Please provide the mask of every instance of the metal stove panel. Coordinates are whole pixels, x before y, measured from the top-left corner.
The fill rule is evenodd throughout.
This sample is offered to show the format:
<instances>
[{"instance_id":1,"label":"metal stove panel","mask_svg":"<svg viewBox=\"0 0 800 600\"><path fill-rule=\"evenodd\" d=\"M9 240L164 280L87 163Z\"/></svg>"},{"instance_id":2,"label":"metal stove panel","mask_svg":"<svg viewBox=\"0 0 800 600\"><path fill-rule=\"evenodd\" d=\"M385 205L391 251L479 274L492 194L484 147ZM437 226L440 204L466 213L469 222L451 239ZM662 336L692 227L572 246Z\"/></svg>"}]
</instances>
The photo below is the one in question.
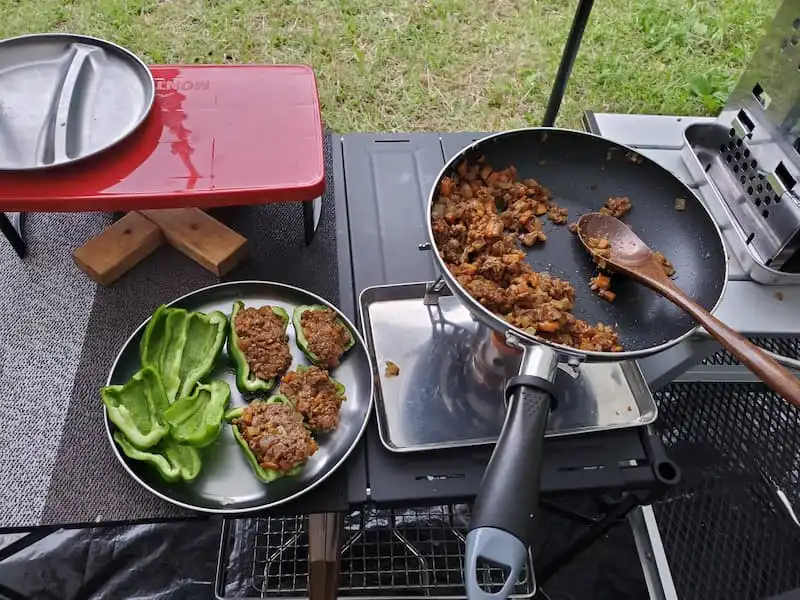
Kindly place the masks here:
<instances>
[{"instance_id":1,"label":"metal stove panel","mask_svg":"<svg viewBox=\"0 0 800 600\"><path fill-rule=\"evenodd\" d=\"M796 273L800 270L792 259L800 249L800 173L800 71L800 0L785 0L755 53L746 72L741 77L713 127L687 128L687 143L694 151L738 225L745 243L761 265L780 271Z\"/></svg>"},{"instance_id":2,"label":"metal stove panel","mask_svg":"<svg viewBox=\"0 0 800 600\"><path fill-rule=\"evenodd\" d=\"M381 440L386 448L395 452L408 452L496 443L504 420L503 391L506 380L518 372L520 354L492 343L487 329L475 322L457 299L449 295L439 296L437 303L425 304L426 283L370 287L360 297L362 324L378 370L378 423ZM558 405L551 415L547 433L549 437L645 425L655 420L658 411L636 363L582 364L578 373L563 364L556 380ZM387 360L396 363L401 371L395 376L388 376L384 369Z\"/></svg>"}]
</instances>

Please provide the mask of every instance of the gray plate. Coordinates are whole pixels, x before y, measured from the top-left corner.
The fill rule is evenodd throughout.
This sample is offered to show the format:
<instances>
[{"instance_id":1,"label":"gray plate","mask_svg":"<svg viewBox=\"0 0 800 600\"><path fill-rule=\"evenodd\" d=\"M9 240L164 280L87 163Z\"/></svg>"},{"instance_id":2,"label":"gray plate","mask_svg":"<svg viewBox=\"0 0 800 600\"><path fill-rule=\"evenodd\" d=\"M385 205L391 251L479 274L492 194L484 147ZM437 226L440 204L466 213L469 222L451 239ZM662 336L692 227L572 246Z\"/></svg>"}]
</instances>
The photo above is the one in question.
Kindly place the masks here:
<instances>
[{"instance_id":1,"label":"gray plate","mask_svg":"<svg viewBox=\"0 0 800 600\"><path fill-rule=\"evenodd\" d=\"M169 305L195 311L207 312L219 310L229 315L234 300L243 300L248 308L269 304L283 307L290 315L295 307L305 304L325 304L335 310L348 324L356 339L356 345L344 356L341 365L330 373L345 386L347 399L341 410L339 427L331 433L315 436L320 447L298 476L282 478L265 485L257 480L232 434L230 425L225 425L218 442L201 450L203 465L199 478L190 483L167 483L148 465L126 458L111 437L116 428L105 416L108 438L115 455L132 477L153 494L182 507L212 513L233 514L265 509L290 501L318 485L339 467L351 453L365 430L372 404L373 372L363 339L350 321L335 307L320 297L295 287L271 282L249 281L221 284L202 289L175 300ZM147 322L146 320L127 341L114 363L107 381L108 385L123 384L140 368L139 342ZM225 379L231 386L230 408L247 404L235 385L235 369L224 351L214 371L207 379ZM309 363L296 347L293 326L288 331L293 357L293 367Z\"/></svg>"},{"instance_id":2,"label":"gray plate","mask_svg":"<svg viewBox=\"0 0 800 600\"><path fill-rule=\"evenodd\" d=\"M67 164L96 154L114 145L135 131L148 115L154 102L155 88L152 74L143 62L127 50L109 42L90 37L68 34L36 34L0 41L0 171L40 170Z\"/></svg>"},{"instance_id":3,"label":"gray plate","mask_svg":"<svg viewBox=\"0 0 800 600\"><path fill-rule=\"evenodd\" d=\"M424 305L423 300L429 282L366 288L360 296L360 308L365 335L371 356L378 369L376 388L376 410L381 441L391 452L412 452L495 443L502 428L505 414L503 391L507 379L518 373L519 357L508 358L488 377L475 379L471 358L480 327L462 304L445 288L436 305ZM558 406L550 415L546 436L551 437L639 426L653 422L657 416L656 405L636 362L583 363L576 378L567 366L558 371L556 382ZM394 361L400 368L399 376L385 377L385 361Z\"/></svg>"}]
</instances>

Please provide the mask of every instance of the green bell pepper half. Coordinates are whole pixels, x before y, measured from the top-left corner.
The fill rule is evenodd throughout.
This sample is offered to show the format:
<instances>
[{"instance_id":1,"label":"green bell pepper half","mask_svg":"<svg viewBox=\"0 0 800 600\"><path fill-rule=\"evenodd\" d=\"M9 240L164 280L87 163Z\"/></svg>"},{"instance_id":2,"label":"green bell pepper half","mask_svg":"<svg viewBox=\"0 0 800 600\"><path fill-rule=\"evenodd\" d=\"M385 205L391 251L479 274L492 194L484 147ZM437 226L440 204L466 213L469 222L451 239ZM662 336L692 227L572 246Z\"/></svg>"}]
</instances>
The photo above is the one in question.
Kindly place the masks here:
<instances>
[{"instance_id":1,"label":"green bell pepper half","mask_svg":"<svg viewBox=\"0 0 800 600\"><path fill-rule=\"evenodd\" d=\"M156 445L169 432L169 426L163 418L163 413L169 403L160 377L157 371L149 366L134 374L126 384L101 387L100 394L109 418L126 437L132 445L141 449L146 449Z\"/></svg>"},{"instance_id":2,"label":"green bell pepper half","mask_svg":"<svg viewBox=\"0 0 800 600\"><path fill-rule=\"evenodd\" d=\"M236 423L231 423L231 425L234 437L242 449L248 462L252 468L255 475L262 483L269 483L285 476L293 476L299 474L305 465L305 461L295 465L292 469L285 473L275 470L263 468L243 437ZM284 396L280 395L274 395L265 401L261 400L254 400L251 404L259 402L291 404L289 400ZM226 420L231 421L241 417L244 411L244 407L238 407L227 412L224 417Z\"/></svg>"},{"instance_id":3,"label":"green bell pepper half","mask_svg":"<svg viewBox=\"0 0 800 600\"><path fill-rule=\"evenodd\" d=\"M201 460L198 451L193 447L180 444L168 437L164 438L157 446L145 451L134 447L128 439L120 432L114 433L114 439L125 455L132 459L149 463L156 468L162 478L168 482L174 482L182 480L188 483L197 477L201 469Z\"/></svg>"},{"instance_id":4,"label":"green bell pepper half","mask_svg":"<svg viewBox=\"0 0 800 600\"><path fill-rule=\"evenodd\" d=\"M239 338L236 332L235 323L236 316L245 306L243 301L234 301L229 322L229 331L227 347L229 355L235 363L237 388L243 393L250 393L267 392L274 388L277 377L266 380L258 378L251 370L244 353L239 346ZM276 306L270 306L271 310L284 321L284 332L288 328L289 320L289 315L284 309Z\"/></svg>"},{"instance_id":5,"label":"green bell pepper half","mask_svg":"<svg viewBox=\"0 0 800 600\"><path fill-rule=\"evenodd\" d=\"M155 312L148 323L140 342L140 356L142 365L155 368L161 376L169 403L181 398L191 395L197 383L204 377L210 373L224 344L227 331L227 317L219 310L207 314L199 312L189 312L184 309L172 308L162 305Z\"/></svg>"},{"instance_id":6,"label":"green bell pepper half","mask_svg":"<svg viewBox=\"0 0 800 600\"><path fill-rule=\"evenodd\" d=\"M329 307L322 305L300 305L293 311L292 320L296 335L296 342L298 347L313 365L324 368L328 366L309 350L308 342L302 328L301 319L304 312L311 310L325 310ZM345 345L344 352L350 350L355 344L355 339L350 329L347 325L341 318L337 318L337 322L346 329L349 335L349 342Z\"/></svg>"},{"instance_id":7,"label":"green bell pepper half","mask_svg":"<svg viewBox=\"0 0 800 600\"><path fill-rule=\"evenodd\" d=\"M197 447L204 447L213 443L217 438L221 430L224 413L230 398L230 388L227 382L219 380L214 380L206 384L199 384L192 395L180 398L167 408L163 417L170 426L170 436L179 443Z\"/></svg>"}]
</instances>

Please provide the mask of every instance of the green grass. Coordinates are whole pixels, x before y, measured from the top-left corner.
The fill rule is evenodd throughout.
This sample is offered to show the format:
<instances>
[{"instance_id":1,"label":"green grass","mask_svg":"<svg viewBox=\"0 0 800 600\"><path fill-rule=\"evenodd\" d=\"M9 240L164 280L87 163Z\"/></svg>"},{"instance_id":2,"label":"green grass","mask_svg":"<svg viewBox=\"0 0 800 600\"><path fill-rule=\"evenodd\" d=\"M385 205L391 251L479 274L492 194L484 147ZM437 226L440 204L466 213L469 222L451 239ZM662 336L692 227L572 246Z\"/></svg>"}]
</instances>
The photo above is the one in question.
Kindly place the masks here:
<instances>
[{"instance_id":1,"label":"green grass","mask_svg":"<svg viewBox=\"0 0 800 600\"><path fill-rule=\"evenodd\" d=\"M0 38L43 31L66 31L95 35L123 44L151 63L203 63L246 62L311 64L317 73L325 121L337 131L430 130L495 130L540 123L576 3L568 0L260 0L61 0L0 0ZM582 110L671 114L715 114L738 78L762 34L763 24L777 9L780 0L597 0L569 85L559 121L562 126L578 126Z\"/></svg>"}]
</instances>

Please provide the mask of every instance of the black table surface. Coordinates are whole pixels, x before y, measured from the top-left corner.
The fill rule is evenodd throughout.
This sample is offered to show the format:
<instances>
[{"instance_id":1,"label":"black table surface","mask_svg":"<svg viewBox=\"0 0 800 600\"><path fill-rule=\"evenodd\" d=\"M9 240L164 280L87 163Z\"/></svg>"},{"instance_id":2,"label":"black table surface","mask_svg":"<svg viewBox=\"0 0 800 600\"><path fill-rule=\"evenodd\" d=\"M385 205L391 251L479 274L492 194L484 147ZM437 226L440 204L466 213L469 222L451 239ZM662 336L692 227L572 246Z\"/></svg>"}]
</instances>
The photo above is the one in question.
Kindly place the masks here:
<instances>
[{"instance_id":1,"label":"black table surface","mask_svg":"<svg viewBox=\"0 0 800 600\"><path fill-rule=\"evenodd\" d=\"M417 244L425 241L424 208L426 197L445 159L478 137L480 133L414 133L333 135L326 140L327 185L319 231L309 247L303 245L302 214L297 204L219 209L212 214L251 240L250 259L227 275L225 280L258 279L281 281L307 288L337 303L346 314L357 321L359 291L372 285L434 280L436 276L430 254L418 251ZM59 437L52 439L55 461L28 490L34 503L19 504L13 488L0 505L0 530L27 529L39 526L73 526L195 518L202 515L173 506L142 489L117 465L108 449L96 403L96 390L102 385L120 344L156 305L219 280L169 247L160 250L109 288L98 288L88 295L86 334L76 358L74 381ZM367 502L421 504L474 498L491 449L487 447L404 455L391 454L380 444L374 416L365 435L345 464L321 485L295 501L267 512L274 514L344 511ZM633 430L548 440L541 484L545 493L593 489L617 489L652 485L653 477L647 458L664 451L646 432ZM100 228L110 217L97 214L77 216L30 214L26 232L32 244L32 253L21 266L0 255L12 273L46 268L47 254L82 235L81 226ZM80 274L67 271L48 293L64 295ZM87 494L88 489L104 489L104 494Z\"/></svg>"}]
</instances>

